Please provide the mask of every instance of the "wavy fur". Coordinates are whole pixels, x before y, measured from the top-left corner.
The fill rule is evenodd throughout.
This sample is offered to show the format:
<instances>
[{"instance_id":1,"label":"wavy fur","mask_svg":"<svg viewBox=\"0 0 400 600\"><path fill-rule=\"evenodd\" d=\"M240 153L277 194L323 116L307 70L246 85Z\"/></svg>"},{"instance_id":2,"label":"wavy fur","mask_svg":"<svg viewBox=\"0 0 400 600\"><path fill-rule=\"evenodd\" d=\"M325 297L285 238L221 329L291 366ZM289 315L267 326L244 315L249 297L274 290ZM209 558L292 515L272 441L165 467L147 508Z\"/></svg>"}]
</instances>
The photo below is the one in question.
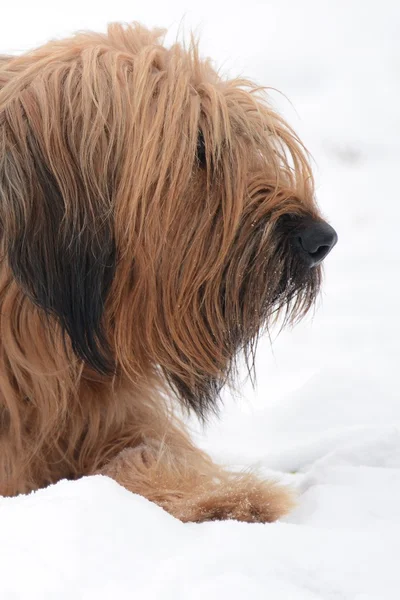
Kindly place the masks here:
<instances>
[{"instance_id":1,"label":"wavy fur","mask_svg":"<svg viewBox=\"0 0 400 600\"><path fill-rule=\"evenodd\" d=\"M290 233L302 219L321 219L314 199L313 181L307 154L296 135L269 105L264 91L246 80L223 80L198 53L197 45L164 47L161 32L113 23L106 34L80 33L69 39L52 42L19 57L0 57L0 215L2 260L0 271L0 493L12 496L64 479L102 471L160 504L185 521L212 518L240 518L244 520L273 520L291 505L286 492L251 475L235 475L221 469L192 445L165 398L174 396L203 418L216 407L219 389L234 377L236 356L244 351L250 365L258 334L284 312L287 320L299 319L313 304L320 285L320 268L306 269L291 250Z\"/></svg>"}]
</instances>

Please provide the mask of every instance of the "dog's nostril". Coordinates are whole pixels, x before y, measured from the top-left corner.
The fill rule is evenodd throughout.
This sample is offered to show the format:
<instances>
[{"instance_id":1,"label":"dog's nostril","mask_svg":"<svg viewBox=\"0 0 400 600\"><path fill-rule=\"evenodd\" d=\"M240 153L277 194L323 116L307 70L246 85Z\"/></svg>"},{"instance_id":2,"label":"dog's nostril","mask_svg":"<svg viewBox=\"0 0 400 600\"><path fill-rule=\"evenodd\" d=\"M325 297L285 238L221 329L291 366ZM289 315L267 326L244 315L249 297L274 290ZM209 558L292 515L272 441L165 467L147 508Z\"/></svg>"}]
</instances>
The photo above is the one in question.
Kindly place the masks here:
<instances>
[{"instance_id":1,"label":"dog's nostril","mask_svg":"<svg viewBox=\"0 0 400 600\"><path fill-rule=\"evenodd\" d=\"M317 260L323 260L323 259L329 252L331 248L327 245L321 245L315 252L311 252L310 255Z\"/></svg>"},{"instance_id":2,"label":"dog's nostril","mask_svg":"<svg viewBox=\"0 0 400 600\"><path fill-rule=\"evenodd\" d=\"M305 252L311 256L316 259L323 259L327 255L331 248L331 245L312 245L311 247L307 243L303 243L302 237L300 235L298 238L298 242L301 247ZM314 249L315 246L315 251Z\"/></svg>"}]
</instances>

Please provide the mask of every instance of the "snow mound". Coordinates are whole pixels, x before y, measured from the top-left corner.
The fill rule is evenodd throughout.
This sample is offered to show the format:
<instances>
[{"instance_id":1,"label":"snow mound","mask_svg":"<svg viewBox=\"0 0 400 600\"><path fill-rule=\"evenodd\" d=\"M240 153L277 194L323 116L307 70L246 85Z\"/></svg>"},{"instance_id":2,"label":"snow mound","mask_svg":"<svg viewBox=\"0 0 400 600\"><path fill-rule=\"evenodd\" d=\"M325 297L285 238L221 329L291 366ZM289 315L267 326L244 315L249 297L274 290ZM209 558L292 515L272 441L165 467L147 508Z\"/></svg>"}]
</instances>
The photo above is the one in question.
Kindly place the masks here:
<instances>
[{"instance_id":1,"label":"snow mound","mask_svg":"<svg viewBox=\"0 0 400 600\"><path fill-rule=\"evenodd\" d=\"M293 476L302 491L297 509L283 522L268 525L239 523L231 521L201 524L182 524L161 509L141 497L130 493L108 478L97 476L74 482L64 481L28 496L0 500L0 524L2 543L0 552L2 600L70 599L95 600L135 598L177 600L196 599L218 600L222 598L262 600L269 598L276 600L333 598L394 600L400 587L398 560L400 549L400 431L394 429L369 436L362 432L360 444L328 454L303 473Z\"/></svg>"}]
</instances>

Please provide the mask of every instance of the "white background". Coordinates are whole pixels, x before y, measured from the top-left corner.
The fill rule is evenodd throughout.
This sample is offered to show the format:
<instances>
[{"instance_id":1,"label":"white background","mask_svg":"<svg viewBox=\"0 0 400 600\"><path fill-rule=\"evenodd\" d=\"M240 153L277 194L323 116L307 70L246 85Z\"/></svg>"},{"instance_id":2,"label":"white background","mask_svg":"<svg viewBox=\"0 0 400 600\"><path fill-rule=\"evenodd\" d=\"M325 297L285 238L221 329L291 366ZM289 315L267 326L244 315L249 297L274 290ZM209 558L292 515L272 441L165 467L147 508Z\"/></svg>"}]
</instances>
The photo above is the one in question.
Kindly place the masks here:
<instances>
[{"instance_id":1,"label":"white background","mask_svg":"<svg viewBox=\"0 0 400 600\"><path fill-rule=\"evenodd\" d=\"M400 431L399 352L400 196L398 183L400 159L400 2L290 0L226 2L154 2L4 2L0 22L0 53L20 52L78 29L104 30L107 22L139 20L146 25L170 28L169 41L193 28L200 37L202 54L211 56L224 73L248 76L285 94L272 93L272 100L298 132L314 157L320 210L338 231L340 242L326 261L324 291L316 315L274 340L272 351L268 339L262 342L257 360L258 386L256 392L246 383L241 400L227 393L220 421L213 422L205 433L193 424L197 441L217 459L230 465L245 466L254 464L299 488L299 506L285 521L269 526L228 523L182 525L143 499L133 496L102 477L74 483L64 482L29 497L0 500L0 579L1 599L124 598L301 600L305 599L394 600L400 598Z\"/></svg>"}]
</instances>

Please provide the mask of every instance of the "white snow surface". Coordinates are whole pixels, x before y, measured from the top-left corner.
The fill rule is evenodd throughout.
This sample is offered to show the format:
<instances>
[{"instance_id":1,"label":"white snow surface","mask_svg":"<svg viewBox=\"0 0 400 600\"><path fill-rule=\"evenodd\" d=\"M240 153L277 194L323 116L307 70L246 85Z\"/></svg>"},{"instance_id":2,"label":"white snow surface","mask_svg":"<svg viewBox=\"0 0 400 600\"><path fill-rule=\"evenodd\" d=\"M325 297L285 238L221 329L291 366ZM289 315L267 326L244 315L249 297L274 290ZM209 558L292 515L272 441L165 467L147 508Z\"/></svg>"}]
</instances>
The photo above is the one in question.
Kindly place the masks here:
<instances>
[{"instance_id":1,"label":"white snow surface","mask_svg":"<svg viewBox=\"0 0 400 600\"><path fill-rule=\"evenodd\" d=\"M94 599L253 600L397 600L400 596L400 497L399 286L400 263L399 234L400 200L397 186L400 158L400 71L399 2L290 0L231 2L162 2L136 3L113 0L109 6L73 0L61 10L54 2L16 2L1 11L0 52L19 51L80 28L103 29L109 20L139 20L148 25L172 26L172 30L196 28L201 37L203 54L210 54L226 72L249 75L261 83L281 90L290 100L272 92L273 101L299 133L314 156L320 208L339 233L339 243L326 261L324 293L314 316L272 340L262 340L257 359L258 386L255 391L245 382L241 399L226 393L221 418L204 431L192 422L194 438L218 461L240 468L255 464L263 474L284 480L298 490L298 506L285 520L269 525L222 522L184 525L156 506L101 476L58 484L28 496L0 499L0 600Z\"/></svg>"}]
</instances>

